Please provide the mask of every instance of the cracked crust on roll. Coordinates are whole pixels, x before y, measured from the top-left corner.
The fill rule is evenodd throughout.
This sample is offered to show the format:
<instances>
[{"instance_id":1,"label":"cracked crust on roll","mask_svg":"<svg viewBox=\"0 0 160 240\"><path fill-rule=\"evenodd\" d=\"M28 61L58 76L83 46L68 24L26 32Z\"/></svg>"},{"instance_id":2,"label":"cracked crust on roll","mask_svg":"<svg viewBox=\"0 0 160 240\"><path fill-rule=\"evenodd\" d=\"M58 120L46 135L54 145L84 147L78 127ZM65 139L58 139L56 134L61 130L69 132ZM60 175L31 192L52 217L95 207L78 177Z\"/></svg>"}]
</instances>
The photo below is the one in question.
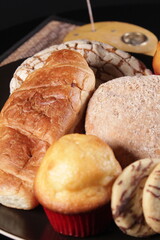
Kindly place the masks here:
<instances>
[{"instance_id":1,"label":"cracked crust on roll","mask_svg":"<svg viewBox=\"0 0 160 240\"><path fill-rule=\"evenodd\" d=\"M128 53L117 49L107 44L95 41L81 40L71 41L63 43L64 44L54 45L39 52L33 56L27 59L19 66L15 72L13 77L10 83L10 89L11 93L17 88L21 86L22 82L27 78L28 74L44 66L46 59L55 51L63 49L68 49L73 50L80 53L86 60L90 68L94 71L96 78L96 86L102 83L115 78L125 76L130 76L137 75L135 76L144 75L150 75L151 71L140 61Z\"/></svg>"}]
</instances>

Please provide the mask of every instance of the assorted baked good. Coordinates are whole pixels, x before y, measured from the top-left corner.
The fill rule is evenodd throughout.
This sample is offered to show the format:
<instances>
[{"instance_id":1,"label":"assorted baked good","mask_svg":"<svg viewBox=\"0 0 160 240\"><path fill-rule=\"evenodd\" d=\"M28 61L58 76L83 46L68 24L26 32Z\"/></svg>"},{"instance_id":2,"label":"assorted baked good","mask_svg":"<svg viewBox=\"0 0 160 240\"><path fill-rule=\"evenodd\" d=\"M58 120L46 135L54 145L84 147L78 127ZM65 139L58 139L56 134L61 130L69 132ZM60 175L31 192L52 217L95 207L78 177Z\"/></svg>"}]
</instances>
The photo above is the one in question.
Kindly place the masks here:
<instances>
[{"instance_id":1,"label":"assorted baked good","mask_svg":"<svg viewBox=\"0 0 160 240\"><path fill-rule=\"evenodd\" d=\"M120 228L122 232L131 236L138 237L145 237L154 235L160 232L160 226L159 221L160 217L159 208L160 204L159 195L159 182L160 162L160 158L150 158L146 159L142 159L138 160L126 167L118 177L114 183L112 189L111 203L112 213L116 225Z\"/></svg>"},{"instance_id":2,"label":"assorted baked good","mask_svg":"<svg viewBox=\"0 0 160 240\"><path fill-rule=\"evenodd\" d=\"M153 75L149 76L135 76L131 77L129 76L118 78L100 85L98 89L94 93L88 105L86 116L85 129L86 127L86 134L92 134L97 136L109 144L113 150L117 158L123 167L127 166L132 162L139 159L154 157L155 158L159 158L160 154L160 120L159 122L160 114L159 99L160 79L160 75Z\"/></svg>"},{"instance_id":3,"label":"assorted baked good","mask_svg":"<svg viewBox=\"0 0 160 240\"><path fill-rule=\"evenodd\" d=\"M70 134L62 137L49 147L44 157L36 175L35 182L35 193L39 202L43 205L50 221L56 231L69 235L80 236L82 237L90 235L94 235L104 230L111 218L108 204L109 205L111 197L111 193L112 185L117 176L121 173L121 168L110 147L96 136L91 136L83 134Z\"/></svg>"},{"instance_id":4,"label":"assorted baked good","mask_svg":"<svg viewBox=\"0 0 160 240\"><path fill-rule=\"evenodd\" d=\"M155 197L158 193L159 179L157 180L159 170L151 171L160 162L158 158L160 154L159 145L160 128L159 119L159 99L160 77L155 75L139 60L127 53L106 44L94 41L82 40L77 40L50 47L25 60L16 70L10 84L10 96L3 108L0 115L0 203L6 206L23 209L32 209L40 203L43 207L54 229L63 234L83 237L96 234L104 230L111 219L110 199L112 204L112 211L115 221L122 231L133 236L148 236L160 231L154 220L150 221L150 212L156 200L157 207L159 203ZM152 183L156 192L149 194ZM84 115L86 134L82 134L84 123ZM125 168L121 175L121 167ZM147 207L147 200L151 204Z\"/></svg>"},{"instance_id":5,"label":"assorted baked good","mask_svg":"<svg viewBox=\"0 0 160 240\"><path fill-rule=\"evenodd\" d=\"M143 205L142 202L144 185L148 177L156 165L160 163L160 159L142 159L135 162L126 167L123 171L118 177L114 183L112 190L112 198L111 205L113 217L115 222L120 229L125 233L131 236L138 237L144 237L149 236L155 234L155 232L147 223L144 217Z\"/></svg>"},{"instance_id":6,"label":"assorted baked good","mask_svg":"<svg viewBox=\"0 0 160 240\"><path fill-rule=\"evenodd\" d=\"M144 212L145 219L147 223L155 232L160 233L160 210L159 212L160 206L160 197L159 199L160 193L160 164L157 164L157 165L151 173L147 179L144 189L143 194L143 201L142 201Z\"/></svg>"},{"instance_id":7,"label":"assorted baked good","mask_svg":"<svg viewBox=\"0 0 160 240\"><path fill-rule=\"evenodd\" d=\"M95 87L95 77L84 58L77 52L66 49L58 51L52 53L46 61L44 66L30 74L22 85L10 95L1 112L0 117L0 203L6 206L24 209L30 209L34 207L38 204L33 191L33 184L36 172L45 153L49 146L63 135L74 131L77 126L82 119L87 103Z\"/></svg>"},{"instance_id":8,"label":"assorted baked good","mask_svg":"<svg viewBox=\"0 0 160 240\"><path fill-rule=\"evenodd\" d=\"M17 88L19 87L29 74L37 69L41 68L44 64L47 58L55 51L63 49L68 49L73 50L80 53L84 57L87 62L89 66L94 72L96 79L96 86L102 83L115 78L125 76L130 76L151 75L151 70L146 67L142 62L133 56L128 53L115 48L107 44L95 41L81 40L77 40L75 41L71 41L63 43L58 45L54 45L39 52L33 56L27 59L18 67L13 76L10 83L10 89L11 93Z\"/></svg>"}]
</instances>

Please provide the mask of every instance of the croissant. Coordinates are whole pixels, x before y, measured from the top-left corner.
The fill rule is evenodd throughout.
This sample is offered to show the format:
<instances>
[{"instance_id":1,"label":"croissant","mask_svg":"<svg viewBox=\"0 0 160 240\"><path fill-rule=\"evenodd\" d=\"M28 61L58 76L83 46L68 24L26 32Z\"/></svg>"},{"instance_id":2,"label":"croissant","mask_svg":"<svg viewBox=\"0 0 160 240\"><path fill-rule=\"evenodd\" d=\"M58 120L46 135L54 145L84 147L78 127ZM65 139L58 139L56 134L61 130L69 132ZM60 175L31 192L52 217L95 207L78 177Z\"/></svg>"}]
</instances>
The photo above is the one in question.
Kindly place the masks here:
<instances>
[{"instance_id":1,"label":"croissant","mask_svg":"<svg viewBox=\"0 0 160 240\"><path fill-rule=\"evenodd\" d=\"M89 67L86 61L79 52L71 50L63 49L52 53L45 62L44 66L29 74L27 78L23 83L20 88L16 89L10 96L6 102L0 114L0 199L0 203L6 206L21 209L31 209L38 205L33 189L34 177L44 155L49 146L62 136L69 133L76 132L76 128L83 117L87 103L95 87L95 77L93 72Z\"/></svg>"}]
</instances>

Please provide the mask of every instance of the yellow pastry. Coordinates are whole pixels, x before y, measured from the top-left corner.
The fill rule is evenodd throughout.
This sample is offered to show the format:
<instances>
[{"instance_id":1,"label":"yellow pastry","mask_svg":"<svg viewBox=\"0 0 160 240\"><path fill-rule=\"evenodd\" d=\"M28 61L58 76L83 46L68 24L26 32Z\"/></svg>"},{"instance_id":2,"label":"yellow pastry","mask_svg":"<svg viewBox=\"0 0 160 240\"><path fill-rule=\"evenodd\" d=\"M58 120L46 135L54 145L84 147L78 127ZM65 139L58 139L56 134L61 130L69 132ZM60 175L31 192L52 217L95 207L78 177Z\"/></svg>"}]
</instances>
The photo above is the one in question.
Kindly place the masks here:
<instances>
[{"instance_id":1,"label":"yellow pastry","mask_svg":"<svg viewBox=\"0 0 160 240\"><path fill-rule=\"evenodd\" d=\"M47 152L38 171L35 181L35 193L40 203L47 209L47 213L53 217L52 222L55 229L54 220L55 212L60 214L60 217L68 215L80 216L84 217L87 212L92 212L91 223L93 220L93 212L100 208L105 212L105 220L103 225L102 223L103 228L106 227L107 221L107 214L108 208L107 204L110 202L112 185L115 179L121 172L121 168L110 147L96 136L88 136L84 134L70 134L61 138L50 147ZM78 236L93 235L97 229L91 229L88 234L88 227L86 230L86 222L82 219L82 226L84 223L84 229L79 233L73 234ZM101 222L99 218L99 214L96 214L95 219L96 223ZM64 233L64 229L59 231ZM74 223L78 221L74 219ZM69 220L67 218L67 225ZM71 235L74 233L68 234Z\"/></svg>"}]
</instances>

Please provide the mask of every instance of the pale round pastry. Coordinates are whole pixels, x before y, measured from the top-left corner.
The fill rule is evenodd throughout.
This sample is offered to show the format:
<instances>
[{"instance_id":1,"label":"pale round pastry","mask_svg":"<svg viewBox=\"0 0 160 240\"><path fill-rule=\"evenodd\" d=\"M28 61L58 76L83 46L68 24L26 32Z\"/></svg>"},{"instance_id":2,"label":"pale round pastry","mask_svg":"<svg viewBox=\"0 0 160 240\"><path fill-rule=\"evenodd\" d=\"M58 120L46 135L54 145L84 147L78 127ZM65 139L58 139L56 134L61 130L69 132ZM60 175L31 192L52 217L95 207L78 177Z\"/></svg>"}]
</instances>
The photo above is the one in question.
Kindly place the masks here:
<instances>
[{"instance_id":1,"label":"pale round pastry","mask_svg":"<svg viewBox=\"0 0 160 240\"><path fill-rule=\"evenodd\" d=\"M96 136L91 136L83 134L70 134L62 137L49 148L45 155L37 174L35 181L35 193L39 201L45 208L58 212L68 214L85 212L99 207L110 202L112 185L117 176L121 173L121 168L110 147Z\"/></svg>"},{"instance_id":2,"label":"pale round pastry","mask_svg":"<svg viewBox=\"0 0 160 240\"><path fill-rule=\"evenodd\" d=\"M160 164L158 164L153 170L146 181L143 193L143 208L145 219L148 224L155 232L160 233Z\"/></svg>"},{"instance_id":3,"label":"pale round pastry","mask_svg":"<svg viewBox=\"0 0 160 240\"><path fill-rule=\"evenodd\" d=\"M111 204L112 212L114 220L118 227L125 233L131 236L139 237L143 237L155 234L151 227L149 227L145 220L143 212L142 203L143 189L147 178L155 166L160 163L160 159L140 159L126 167L116 180L113 185L112 191Z\"/></svg>"},{"instance_id":4,"label":"pale round pastry","mask_svg":"<svg viewBox=\"0 0 160 240\"><path fill-rule=\"evenodd\" d=\"M33 56L27 59L18 67L13 76L10 83L10 91L11 93L16 89L20 87L22 83L27 77L30 73L44 66L47 58L55 51L63 49L69 49L77 51L85 58L89 66L91 67L95 74L98 86L101 82L105 82L114 78L128 75L130 76L137 75L150 75L151 71L140 61L126 52L117 49L107 44L95 41L81 40L74 40L76 41L71 41L63 43L58 45L54 45L41 51L37 53Z\"/></svg>"},{"instance_id":5,"label":"pale round pastry","mask_svg":"<svg viewBox=\"0 0 160 240\"><path fill-rule=\"evenodd\" d=\"M89 102L87 111L85 124L86 134L96 135L110 145L114 152L116 157L123 168L136 160L150 157L159 158L160 154L160 80L160 76L152 75L150 76L136 76L130 77L128 76L116 79L100 85L98 89L94 93Z\"/></svg>"}]
</instances>

